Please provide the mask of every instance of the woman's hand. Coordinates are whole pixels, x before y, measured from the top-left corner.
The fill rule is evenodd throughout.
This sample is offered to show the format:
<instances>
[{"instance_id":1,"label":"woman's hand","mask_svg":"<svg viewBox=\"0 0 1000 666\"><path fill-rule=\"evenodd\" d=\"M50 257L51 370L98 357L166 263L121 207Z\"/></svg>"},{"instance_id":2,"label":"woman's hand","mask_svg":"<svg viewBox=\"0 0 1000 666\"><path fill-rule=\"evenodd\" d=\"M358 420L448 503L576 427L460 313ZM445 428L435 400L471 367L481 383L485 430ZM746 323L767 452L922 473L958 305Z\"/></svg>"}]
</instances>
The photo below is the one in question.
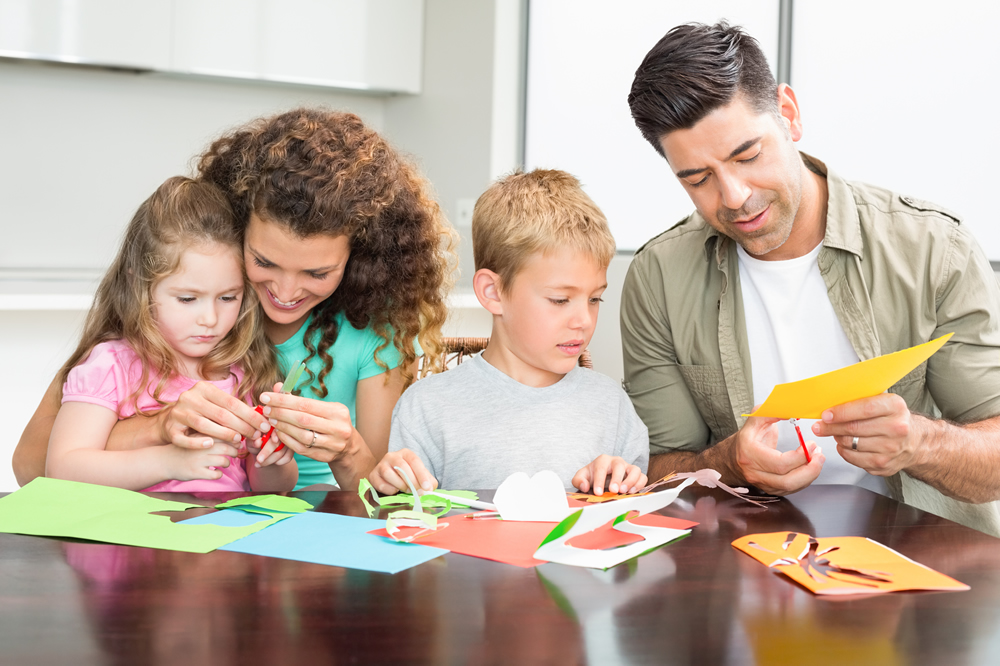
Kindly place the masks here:
<instances>
[{"instance_id":1,"label":"woman's hand","mask_svg":"<svg viewBox=\"0 0 1000 666\"><path fill-rule=\"evenodd\" d=\"M208 382L198 382L195 386L181 394L176 403L167 406L156 415L161 441L183 448L192 449L211 449L218 441L238 446L241 439L251 440L270 429L270 424L243 401L229 394Z\"/></svg>"},{"instance_id":2,"label":"woman's hand","mask_svg":"<svg viewBox=\"0 0 1000 666\"><path fill-rule=\"evenodd\" d=\"M356 489L359 482L375 465L376 461L361 435L352 424L348 408L342 404L300 397L280 392L281 383L275 385L275 392L262 394L260 400L264 406L264 413L274 428L279 440L296 453L329 464L335 478L342 489L349 490Z\"/></svg>"}]
</instances>

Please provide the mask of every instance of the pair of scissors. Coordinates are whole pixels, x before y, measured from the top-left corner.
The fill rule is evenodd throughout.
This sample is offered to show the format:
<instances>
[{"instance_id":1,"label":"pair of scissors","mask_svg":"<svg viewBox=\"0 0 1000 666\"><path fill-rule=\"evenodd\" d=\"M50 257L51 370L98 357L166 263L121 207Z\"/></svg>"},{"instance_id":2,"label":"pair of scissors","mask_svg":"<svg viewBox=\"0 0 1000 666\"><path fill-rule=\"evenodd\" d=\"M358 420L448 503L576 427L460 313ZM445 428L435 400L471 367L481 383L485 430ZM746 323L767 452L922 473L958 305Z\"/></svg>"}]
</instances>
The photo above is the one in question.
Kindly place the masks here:
<instances>
[{"instance_id":1,"label":"pair of scissors","mask_svg":"<svg viewBox=\"0 0 1000 666\"><path fill-rule=\"evenodd\" d=\"M294 390L307 366L303 360L293 365L284 379L280 393L285 394L290 394ZM261 444L262 448L267 443L274 432L274 426L261 436ZM263 405L257 405L253 411L263 416ZM284 447L284 443L279 443L274 452L281 451Z\"/></svg>"}]
</instances>

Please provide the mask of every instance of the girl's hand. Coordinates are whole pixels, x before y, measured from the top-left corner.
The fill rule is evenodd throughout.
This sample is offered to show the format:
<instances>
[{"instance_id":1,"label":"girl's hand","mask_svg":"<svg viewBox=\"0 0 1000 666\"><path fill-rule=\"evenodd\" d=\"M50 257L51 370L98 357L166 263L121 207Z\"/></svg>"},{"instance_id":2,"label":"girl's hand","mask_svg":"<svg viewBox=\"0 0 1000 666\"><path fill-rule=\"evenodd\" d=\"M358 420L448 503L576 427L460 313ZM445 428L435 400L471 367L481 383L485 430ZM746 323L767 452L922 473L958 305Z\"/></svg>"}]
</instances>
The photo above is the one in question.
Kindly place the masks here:
<instances>
[{"instance_id":1,"label":"girl's hand","mask_svg":"<svg viewBox=\"0 0 1000 666\"><path fill-rule=\"evenodd\" d=\"M183 448L202 450L213 448L218 442L231 443L237 447L242 438L252 439L258 432L267 432L272 426L247 404L208 382L198 382L195 386L181 394L176 403L167 406L157 414L161 441ZM235 449L226 455L237 455Z\"/></svg>"},{"instance_id":2,"label":"girl's hand","mask_svg":"<svg viewBox=\"0 0 1000 666\"><path fill-rule=\"evenodd\" d=\"M200 479L214 480L221 478L223 474L220 468L226 468L231 464L230 451L234 448L226 443L218 442L209 449L191 449L173 446L162 447L166 458L168 478L181 481Z\"/></svg>"},{"instance_id":3,"label":"girl's hand","mask_svg":"<svg viewBox=\"0 0 1000 666\"><path fill-rule=\"evenodd\" d=\"M277 436L272 436L268 442L261 449L259 437L252 441L248 440L247 445L249 456L247 460L248 465L252 463L258 467L264 467L272 465L285 465L294 459L294 452L289 446L283 446L279 452L275 450L283 444Z\"/></svg>"},{"instance_id":4,"label":"girl's hand","mask_svg":"<svg viewBox=\"0 0 1000 666\"><path fill-rule=\"evenodd\" d=\"M260 401L264 406L264 414L276 430L281 441L295 452L321 462L330 463L354 455L362 448L367 449L352 424L348 408L344 404L321 401L277 392L282 385L278 382L273 393L262 393Z\"/></svg>"}]
</instances>

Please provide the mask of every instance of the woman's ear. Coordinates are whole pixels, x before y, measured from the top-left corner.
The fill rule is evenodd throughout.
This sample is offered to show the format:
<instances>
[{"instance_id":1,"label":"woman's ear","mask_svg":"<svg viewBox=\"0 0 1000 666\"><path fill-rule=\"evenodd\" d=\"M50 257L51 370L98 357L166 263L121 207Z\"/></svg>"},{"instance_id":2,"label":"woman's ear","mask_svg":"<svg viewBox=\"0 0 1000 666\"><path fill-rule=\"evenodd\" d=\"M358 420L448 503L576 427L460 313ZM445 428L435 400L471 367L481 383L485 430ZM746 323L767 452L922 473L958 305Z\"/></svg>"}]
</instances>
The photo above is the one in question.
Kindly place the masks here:
<instances>
[{"instance_id":1,"label":"woman's ear","mask_svg":"<svg viewBox=\"0 0 1000 666\"><path fill-rule=\"evenodd\" d=\"M473 278L473 287L478 300L484 308L494 315L503 315L503 307L500 295L500 280L499 275L486 268L477 270Z\"/></svg>"}]
</instances>

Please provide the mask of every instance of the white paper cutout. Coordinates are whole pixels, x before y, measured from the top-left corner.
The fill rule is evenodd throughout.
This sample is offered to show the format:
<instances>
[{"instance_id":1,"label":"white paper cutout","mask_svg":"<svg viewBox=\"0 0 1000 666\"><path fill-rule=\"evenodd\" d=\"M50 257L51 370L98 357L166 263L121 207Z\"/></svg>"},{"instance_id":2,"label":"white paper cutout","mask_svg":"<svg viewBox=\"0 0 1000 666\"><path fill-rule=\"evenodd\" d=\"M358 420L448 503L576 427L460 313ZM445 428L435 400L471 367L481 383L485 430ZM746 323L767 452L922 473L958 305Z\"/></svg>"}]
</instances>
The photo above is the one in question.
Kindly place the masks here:
<instances>
[{"instance_id":1,"label":"white paper cutout","mask_svg":"<svg viewBox=\"0 0 1000 666\"><path fill-rule=\"evenodd\" d=\"M518 472L511 475L501 483L494 496L494 503L503 520L512 521L543 522L560 522L571 513L565 489L561 480L554 472L545 470L537 473L529 479L526 473Z\"/></svg>"},{"instance_id":2,"label":"white paper cutout","mask_svg":"<svg viewBox=\"0 0 1000 666\"><path fill-rule=\"evenodd\" d=\"M683 489L696 481L689 478L675 488L647 495L592 505L579 509L580 515L571 529L561 536L541 546L533 555L536 559L583 567L606 569L638 556L645 552L689 533L687 530L637 525L629 521L621 522L612 529L641 536L645 540L610 550L591 550L572 547L567 542L575 537L591 531L612 521L620 515L635 511L642 515L661 509L674 501Z\"/></svg>"}]
</instances>

